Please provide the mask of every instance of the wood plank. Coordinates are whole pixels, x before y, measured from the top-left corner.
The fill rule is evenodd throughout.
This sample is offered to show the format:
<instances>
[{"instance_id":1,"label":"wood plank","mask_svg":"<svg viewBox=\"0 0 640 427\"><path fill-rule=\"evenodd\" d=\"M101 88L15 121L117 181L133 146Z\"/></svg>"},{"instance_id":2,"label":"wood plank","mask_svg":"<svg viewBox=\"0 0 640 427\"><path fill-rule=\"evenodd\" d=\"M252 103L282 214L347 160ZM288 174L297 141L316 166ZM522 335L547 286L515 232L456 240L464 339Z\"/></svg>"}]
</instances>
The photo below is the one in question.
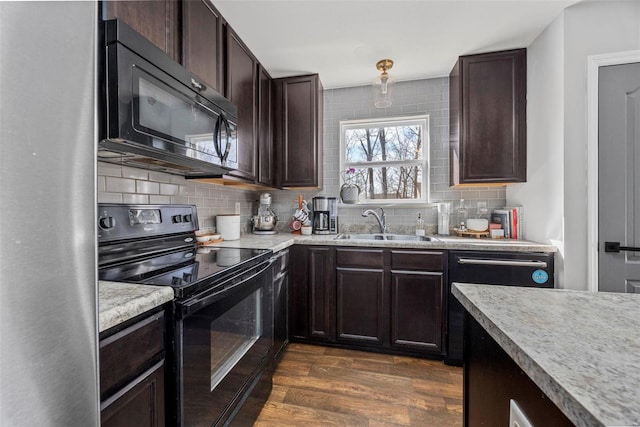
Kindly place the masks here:
<instances>
[{"instance_id":1,"label":"wood plank","mask_svg":"<svg viewBox=\"0 0 640 427\"><path fill-rule=\"evenodd\" d=\"M288 347L273 377L274 388L268 401L256 422L255 426L272 426L329 425L381 427L410 426L462 426L462 369L445 365L440 361L348 350L295 343Z\"/></svg>"}]
</instances>

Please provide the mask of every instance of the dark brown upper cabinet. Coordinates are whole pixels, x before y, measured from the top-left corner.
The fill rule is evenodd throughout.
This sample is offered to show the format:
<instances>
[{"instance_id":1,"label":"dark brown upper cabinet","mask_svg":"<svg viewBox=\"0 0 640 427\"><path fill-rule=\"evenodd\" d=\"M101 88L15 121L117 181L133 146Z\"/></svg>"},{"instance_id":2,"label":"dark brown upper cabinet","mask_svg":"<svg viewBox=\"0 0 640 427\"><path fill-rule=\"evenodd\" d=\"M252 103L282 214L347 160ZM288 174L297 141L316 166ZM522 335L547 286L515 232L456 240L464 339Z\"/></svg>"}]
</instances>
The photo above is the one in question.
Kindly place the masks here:
<instances>
[{"instance_id":1,"label":"dark brown upper cabinet","mask_svg":"<svg viewBox=\"0 0 640 427\"><path fill-rule=\"evenodd\" d=\"M464 56L459 57L450 75L450 185L463 185L504 184L526 181L526 48Z\"/></svg>"},{"instance_id":2,"label":"dark brown upper cabinet","mask_svg":"<svg viewBox=\"0 0 640 427\"><path fill-rule=\"evenodd\" d=\"M272 111L271 107L272 99L272 88L271 84L272 80L267 71L259 64L258 71L258 166L257 183L267 186L274 186L274 147L272 129Z\"/></svg>"},{"instance_id":3,"label":"dark brown upper cabinet","mask_svg":"<svg viewBox=\"0 0 640 427\"><path fill-rule=\"evenodd\" d=\"M180 41L179 22L180 4L178 0L140 1L118 1L111 0L102 2L102 19L118 19L124 22L161 49L173 59L179 62L180 58Z\"/></svg>"},{"instance_id":4,"label":"dark brown upper cabinet","mask_svg":"<svg viewBox=\"0 0 640 427\"><path fill-rule=\"evenodd\" d=\"M190 71L200 77L211 87L222 94L223 90L223 18L208 0L183 0L182 5L183 22L182 29L182 47L183 53L182 64Z\"/></svg>"},{"instance_id":5,"label":"dark brown upper cabinet","mask_svg":"<svg viewBox=\"0 0 640 427\"><path fill-rule=\"evenodd\" d=\"M311 187L318 188L322 186L322 147L323 107L322 85L318 75L311 75L274 79L274 138L276 150L276 185L281 188L292 187Z\"/></svg>"},{"instance_id":6,"label":"dark brown upper cabinet","mask_svg":"<svg viewBox=\"0 0 640 427\"><path fill-rule=\"evenodd\" d=\"M256 175L257 143L257 92L256 88L257 80L257 60L231 27L226 24L226 85L225 96L238 107L238 169L229 173L230 175L246 179L251 182L255 181Z\"/></svg>"}]
</instances>

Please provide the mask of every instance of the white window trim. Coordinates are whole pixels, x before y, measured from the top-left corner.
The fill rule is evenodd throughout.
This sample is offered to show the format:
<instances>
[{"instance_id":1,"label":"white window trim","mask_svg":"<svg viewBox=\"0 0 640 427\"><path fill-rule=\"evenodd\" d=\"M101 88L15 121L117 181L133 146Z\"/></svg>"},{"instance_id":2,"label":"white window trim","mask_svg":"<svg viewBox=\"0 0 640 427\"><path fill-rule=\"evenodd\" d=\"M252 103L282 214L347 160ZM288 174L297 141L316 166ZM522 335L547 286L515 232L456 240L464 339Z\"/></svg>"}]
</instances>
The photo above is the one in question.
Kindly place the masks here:
<instances>
[{"instance_id":1,"label":"white window trim","mask_svg":"<svg viewBox=\"0 0 640 427\"><path fill-rule=\"evenodd\" d=\"M344 171L349 166L361 167L366 166L385 166L418 164L422 165L423 185L422 197L419 199L378 199L372 200L362 199L356 204L340 204L344 207L354 207L359 205L392 206L420 206L429 205L430 201L430 172L429 168L430 164L430 117L427 115L403 116L384 118L376 118L352 120L343 120L339 122L340 126L340 165L340 172ZM371 162L357 162L346 164L345 157L345 143L344 139L345 131L349 129L358 129L369 123L373 123L384 126L417 124L421 125L423 129L422 160L389 161ZM341 173L340 174L339 189L344 183Z\"/></svg>"}]
</instances>

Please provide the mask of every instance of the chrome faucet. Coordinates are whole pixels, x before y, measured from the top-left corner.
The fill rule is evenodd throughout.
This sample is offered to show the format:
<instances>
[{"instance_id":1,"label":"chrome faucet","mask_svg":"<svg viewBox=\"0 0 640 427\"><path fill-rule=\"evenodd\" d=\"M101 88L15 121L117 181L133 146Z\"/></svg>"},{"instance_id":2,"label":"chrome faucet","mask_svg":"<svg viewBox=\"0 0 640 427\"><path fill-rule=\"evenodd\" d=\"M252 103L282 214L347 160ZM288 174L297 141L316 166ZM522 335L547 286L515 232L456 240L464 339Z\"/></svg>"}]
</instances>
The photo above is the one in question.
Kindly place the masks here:
<instances>
[{"instance_id":1,"label":"chrome faucet","mask_svg":"<svg viewBox=\"0 0 640 427\"><path fill-rule=\"evenodd\" d=\"M381 212L380 216L376 211L369 209L365 210L362 214L362 217L369 217L367 216L373 215L378 222L380 228L380 232L383 234L387 233L386 232L386 215L383 208L379 208Z\"/></svg>"}]
</instances>

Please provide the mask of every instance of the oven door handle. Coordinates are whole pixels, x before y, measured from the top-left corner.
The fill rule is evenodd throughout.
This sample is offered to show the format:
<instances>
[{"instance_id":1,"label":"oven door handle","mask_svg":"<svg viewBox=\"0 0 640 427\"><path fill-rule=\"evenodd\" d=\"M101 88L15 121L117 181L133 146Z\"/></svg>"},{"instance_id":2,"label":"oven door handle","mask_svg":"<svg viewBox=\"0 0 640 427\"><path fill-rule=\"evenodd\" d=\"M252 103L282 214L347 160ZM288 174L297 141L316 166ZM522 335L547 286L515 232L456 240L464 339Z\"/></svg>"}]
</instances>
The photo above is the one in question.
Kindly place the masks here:
<instances>
[{"instance_id":1,"label":"oven door handle","mask_svg":"<svg viewBox=\"0 0 640 427\"><path fill-rule=\"evenodd\" d=\"M275 261L271 259L262 263L256 268L254 267L250 272L243 275L240 280L233 278L221 284L224 288L211 293L205 293L201 295L177 304L180 308L180 313L183 318L192 314L216 301L220 300L222 295L229 296L234 294L236 290L241 290L244 285L258 277L271 268Z\"/></svg>"},{"instance_id":2,"label":"oven door handle","mask_svg":"<svg viewBox=\"0 0 640 427\"><path fill-rule=\"evenodd\" d=\"M469 265L499 266L522 267L528 267L547 268L547 263L543 261L531 260L515 260L493 259L482 259L462 258L458 258L458 264Z\"/></svg>"}]
</instances>

